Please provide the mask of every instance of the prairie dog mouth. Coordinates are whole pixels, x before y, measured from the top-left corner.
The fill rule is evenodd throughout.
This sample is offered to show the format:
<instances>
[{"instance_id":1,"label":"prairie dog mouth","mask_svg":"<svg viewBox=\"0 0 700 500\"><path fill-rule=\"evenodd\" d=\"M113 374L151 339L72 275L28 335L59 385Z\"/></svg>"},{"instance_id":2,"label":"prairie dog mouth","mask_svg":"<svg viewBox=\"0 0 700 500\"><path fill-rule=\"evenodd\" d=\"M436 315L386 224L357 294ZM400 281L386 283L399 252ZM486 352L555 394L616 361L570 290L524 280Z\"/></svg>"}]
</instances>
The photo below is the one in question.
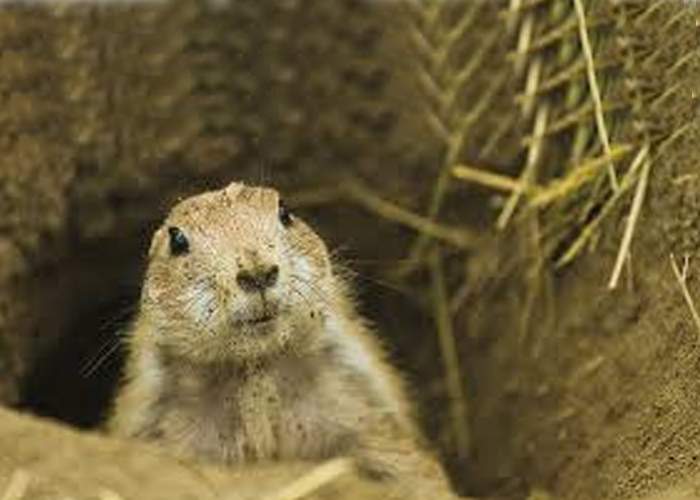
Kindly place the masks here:
<instances>
[{"instance_id":1,"label":"prairie dog mouth","mask_svg":"<svg viewBox=\"0 0 700 500\"><path fill-rule=\"evenodd\" d=\"M254 300L243 306L231 312L231 321L234 326L252 328L267 328L275 323L275 320L281 315L283 307L276 301L263 298L261 301Z\"/></svg>"},{"instance_id":2,"label":"prairie dog mouth","mask_svg":"<svg viewBox=\"0 0 700 500\"><path fill-rule=\"evenodd\" d=\"M245 311L241 311L232 318L234 326L243 327L249 327L260 328L272 325L280 315L280 311L275 307L268 307L264 308Z\"/></svg>"},{"instance_id":3,"label":"prairie dog mouth","mask_svg":"<svg viewBox=\"0 0 700 500\"><path fill-rule=\"evenodd\" d=\"M277 315L269 312L268 312L261 315L253 317L249 319L244 319L240 321L244 324L259 325L269 323L276 319Z\"/></svg>"}]
</instances>

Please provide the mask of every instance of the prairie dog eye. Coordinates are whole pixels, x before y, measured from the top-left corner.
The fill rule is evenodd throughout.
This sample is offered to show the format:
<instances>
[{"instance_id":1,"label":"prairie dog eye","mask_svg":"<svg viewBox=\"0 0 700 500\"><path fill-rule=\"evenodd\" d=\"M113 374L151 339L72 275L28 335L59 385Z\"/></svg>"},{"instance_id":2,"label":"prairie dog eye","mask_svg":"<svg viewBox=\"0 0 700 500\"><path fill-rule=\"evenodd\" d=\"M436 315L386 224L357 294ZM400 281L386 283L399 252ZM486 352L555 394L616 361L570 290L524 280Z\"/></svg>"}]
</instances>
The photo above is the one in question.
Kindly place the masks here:
<instances>
[{"instance_id":1,"label":"prairie dog eye","mask_svg":"<svg viewBox=\"0 0 700 500\"><path fill-rule=\"evenodd\" d=\"M293 218L291 212L286 205L282 200L280 200L278 210L279 219L281 223L284 227L290 227L293 223Z\"/></svg>"},{"instance_id":2,"label":"prairie dog eye","mask_svg":"<svg viewBox=\"0 0 700 500\"><path fill-rule=\"evenodd\" d=\"M169 243L171 255L176 256L187 254L189 251L189 242L187 238L183 232L177 227L168 227L169 238L170 237Z\"/></svg>"}]
</instances>

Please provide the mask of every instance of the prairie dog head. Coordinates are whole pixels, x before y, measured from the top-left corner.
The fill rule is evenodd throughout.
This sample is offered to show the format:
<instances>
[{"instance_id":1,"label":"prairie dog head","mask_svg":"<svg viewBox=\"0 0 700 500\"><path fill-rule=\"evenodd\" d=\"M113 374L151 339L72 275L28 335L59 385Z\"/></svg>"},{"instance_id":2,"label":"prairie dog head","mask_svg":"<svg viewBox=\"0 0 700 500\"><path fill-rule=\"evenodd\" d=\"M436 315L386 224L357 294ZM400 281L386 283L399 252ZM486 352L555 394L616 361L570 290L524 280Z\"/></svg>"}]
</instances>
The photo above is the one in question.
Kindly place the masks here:
<instances>
[{"instance_id":1,"label":"prairie dog head","mask_svg":"<svg viewBox=\"0 0 700 500\"><path fill-rule=\"evenodd\" d=\"M233 183L226 188L194 196L177 204L153 237L149 254L149 262L142 294L141 310L152 324L155 343L175 355L199 363L233 360L240 361L256 360L288 350L306 350L320 339L314 338L318 323L324 321L333 282L328 252L324 243L302 220L290 213L275 190Z\"/></svg>"}]
</instances>

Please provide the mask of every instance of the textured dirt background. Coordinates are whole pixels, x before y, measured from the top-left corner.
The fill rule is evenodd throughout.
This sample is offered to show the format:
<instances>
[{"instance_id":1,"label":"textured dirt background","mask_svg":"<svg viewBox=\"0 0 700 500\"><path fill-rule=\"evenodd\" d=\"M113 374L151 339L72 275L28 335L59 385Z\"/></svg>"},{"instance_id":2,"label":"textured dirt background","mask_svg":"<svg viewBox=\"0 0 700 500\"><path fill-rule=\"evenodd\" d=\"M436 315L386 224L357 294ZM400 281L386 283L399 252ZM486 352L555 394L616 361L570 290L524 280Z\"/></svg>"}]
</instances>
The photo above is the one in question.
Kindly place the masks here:
<instances>
[{"instance_id":1,"label":"textured dirt background","mask_svg":"<svg viewBox=\"0 0 700 500\"><path fill-rule=\"evenodd\" d=\"M633 188L607 212L604 182L588 183L539 210L521 209L504 232L493 229L509 196L476 184L446 183L446 168L461 163L517 178L527 163L537 116L549 112L536 180L543 185L562 179L578 161L601 156L572 1L523 1L514 16L507 2L393 2L283 0L233 3L227 7L194 2L103 7L1 7L0 18L0 399L9 405L89 428L99 423L119 372L120 352L105 355L134 308L147 239L165 210L176 198L235 179L272 183L282 189L358 274L362 309L375 321L414 390L428 435L433 438L462 493L520 499L538 489L564 499L637 498L673 487L664 499L696 490L700 432L698 421L698 331L670 266L670 254L689 258L689 291L695 298L699 234L697 10L682 2L585 2L612 145L649 145L653 159L648 190L621 286L612 293L606 288L629 211ZM366 200L341 198L333 188L350 177L372 187L380 197L417 214L429 215L469 236L468 249L443 242L444 268L468 409L464 425L471 437L466 456L459 454L434 317L431 273L426 259L407 261L416 236L408 224ZM19 467L42 476L41 457L21 454L56 440L99 463L114 444L2 415L2 479ZM95 483L61 479L60 462L50 474L61 493L89 499ZM604 212L591 241L567 266L556 265L568 246ZM137 481L122 477L113 487L127 499ZM521 56L518 51L529 22L531 39ZM532 79L540 82L532 97L522 91ZM399 278L395 271L407 263L420 263ZM634 153L618 162L621 178ZM441 210L433 210L437 191L444 195Z\"/></svg>"}]
</instances>

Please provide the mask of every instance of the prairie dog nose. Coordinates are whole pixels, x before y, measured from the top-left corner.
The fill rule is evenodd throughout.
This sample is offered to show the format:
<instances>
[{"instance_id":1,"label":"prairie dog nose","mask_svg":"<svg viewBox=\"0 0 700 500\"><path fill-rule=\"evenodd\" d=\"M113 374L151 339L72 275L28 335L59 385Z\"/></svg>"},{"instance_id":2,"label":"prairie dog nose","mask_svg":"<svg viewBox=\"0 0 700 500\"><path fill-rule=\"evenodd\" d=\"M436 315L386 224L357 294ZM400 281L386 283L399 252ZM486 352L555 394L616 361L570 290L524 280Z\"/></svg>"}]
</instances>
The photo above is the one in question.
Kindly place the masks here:
<instances>
[{"instance_id":1,"label":"prairie dog nose","mask_svg":"<svg viewBox=\"0 0 700 500\"><path fill-rule=\"evenodd\" d=\"M251 293L263 291L275 285L278 279L279 273L279 267L275 265L266 266L260 265L250 269L242 269L237 273L236 280L240 288L245 292Z\"/></svg>"}]
</instances>

